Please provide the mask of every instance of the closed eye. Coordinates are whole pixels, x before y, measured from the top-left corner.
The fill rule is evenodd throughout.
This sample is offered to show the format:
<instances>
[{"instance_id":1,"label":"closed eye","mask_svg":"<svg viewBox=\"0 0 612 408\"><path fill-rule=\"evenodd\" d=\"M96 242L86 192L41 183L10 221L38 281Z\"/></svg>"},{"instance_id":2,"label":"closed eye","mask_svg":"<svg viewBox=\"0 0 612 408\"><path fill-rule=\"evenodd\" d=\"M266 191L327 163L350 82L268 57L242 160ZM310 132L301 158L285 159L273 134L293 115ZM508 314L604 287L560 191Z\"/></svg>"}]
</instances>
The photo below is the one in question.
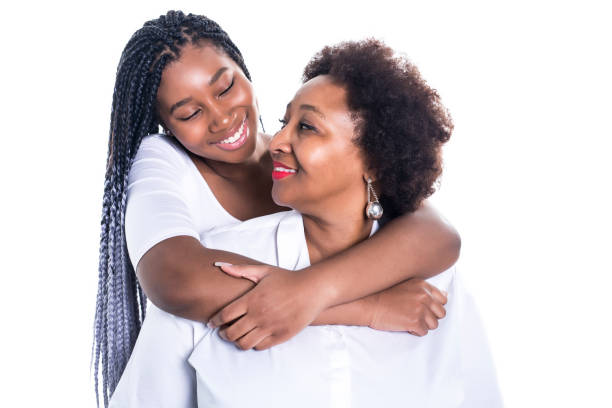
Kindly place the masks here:
<instances>
[{"instance_id":1,"label":"closed eye","mask_svg":"<svg viewBox=\"0 0 612 408\"><path fill-rule=\"evenodd\" d=\"M223 91L218 95L221 96L222 96L230 91L234 84L234 79L232 76L232 80L229 86Z\"/></svg>"},{"instance_id":2,"label":"closed eye","mask_svg":"<svg viewBox=\"0 0 612 408\"><path fill-rule=\"evenodd\" d=\"M185 121L187 121L195 117L200 111L199 109L187 117L183 118L178 118L178 120Z\"/></svg>"}]
</instances>

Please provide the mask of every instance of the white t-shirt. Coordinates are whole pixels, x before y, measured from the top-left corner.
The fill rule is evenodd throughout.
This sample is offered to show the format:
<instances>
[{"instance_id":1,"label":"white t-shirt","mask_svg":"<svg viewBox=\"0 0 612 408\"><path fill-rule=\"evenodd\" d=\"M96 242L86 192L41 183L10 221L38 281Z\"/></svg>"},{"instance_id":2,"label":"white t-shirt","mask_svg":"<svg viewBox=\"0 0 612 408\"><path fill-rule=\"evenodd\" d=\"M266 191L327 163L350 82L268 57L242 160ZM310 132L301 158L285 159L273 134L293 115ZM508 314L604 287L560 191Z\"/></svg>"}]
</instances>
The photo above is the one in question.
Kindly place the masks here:
<instances>
[{"instance_id":1,"label":"white t-shirt","mask_svg":"<svg viewBox=\"0 0 612 408\"><path fill-rule=\"evenodd\" d=\"M182 235L191 236L199 240L205 233L213 228L225 225L236 224L240 221L228 213L217 200L206 182L185 150L175 139L162 134L147 135L142 141L128 176L128 185L125 222L126 241L131 261L135 269L142 256L156 244L168 238Z\"/></svg>"},{"instance_id":2,"label":"white t-shirt","mask_svg":"<svg viewBox=\"0 0 612 408\"><path fill-rule=\"evenodd\" d=\"M439 328L424 337L416 337L409 334L377 331L368 328L347 326L309 326L288 341L265 351L241 350L217 336L218 331L207 328L204 324L176 317L151 305L129 362L111 401L112 407L239 407L246 406L287 407L367 407L390 406L439 407L501 407L493 368L482 329L476 324L477 316L452 268L430 281L448 292L447 316L440 321ZM302 218L297 212L291 211L257 218L239 224L210 230L201 241L207 247L235 252L272 265L294 270L306 267L310 263L304 234Z\"/></svg>"}]
</instances>

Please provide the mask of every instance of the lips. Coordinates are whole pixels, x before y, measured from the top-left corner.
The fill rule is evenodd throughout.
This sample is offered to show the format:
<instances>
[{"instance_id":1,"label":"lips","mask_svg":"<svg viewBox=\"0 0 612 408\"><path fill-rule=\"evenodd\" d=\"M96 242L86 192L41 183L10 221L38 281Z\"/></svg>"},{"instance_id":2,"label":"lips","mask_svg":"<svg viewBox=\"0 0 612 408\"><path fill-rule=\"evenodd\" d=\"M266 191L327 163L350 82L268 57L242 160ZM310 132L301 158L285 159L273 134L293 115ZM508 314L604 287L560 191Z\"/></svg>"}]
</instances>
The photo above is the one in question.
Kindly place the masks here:
<instances>
[{"instance_id":1,"label":"lips","mask_svg":"<svg viewBox=\"0 0 612 408\"><path fill-rule=\"evenodd\" d=\"M282 179L295 174L297 172L296 169L291 168L284 164L280 162L274 161L273 164L272 179L277 180Z\"/></svg>"},{"instance_id":2,"label":"lips","mask_svg":"<svg viewBox=\"0 0 612 408\"><path fill-rule=\"evenodd\" d=\"M227 133L227 137L213 144L223 150L229 151L238 149L245 143L248 138L249 134L249 129L247 120L246 116L243 121L239 124L237 128L233 129Z\"/></svg>"}]
</instances>

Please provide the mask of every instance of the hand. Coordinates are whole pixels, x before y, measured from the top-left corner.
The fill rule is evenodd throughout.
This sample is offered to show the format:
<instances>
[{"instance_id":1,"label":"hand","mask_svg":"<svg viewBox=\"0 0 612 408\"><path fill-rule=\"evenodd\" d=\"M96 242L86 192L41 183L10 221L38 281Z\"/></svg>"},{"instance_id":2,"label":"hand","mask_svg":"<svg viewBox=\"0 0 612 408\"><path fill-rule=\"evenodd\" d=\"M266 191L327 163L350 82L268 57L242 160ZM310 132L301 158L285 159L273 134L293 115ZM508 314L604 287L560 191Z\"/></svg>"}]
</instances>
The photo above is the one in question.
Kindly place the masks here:
<instances>
[{"instance_id":1,"label":"hand","mask_svg":"<svg viewBox=\"0 0 612 408\"><path fill-rule=\"evenodd\" d=\"M318 288L308 280L308 275L300 271L289 271L267 265L220 265L225 272L233 276L246 278L259 283L254 288L228 305L212 317L209 322L209 327L222 327L220 334L223 338L234 343L243 350L254 348L258 350L263 350L288 340L312 322L326 306Z\"/></svg>"},{"instance_id":2,"label":"hand","mask_svg":"<svg viewBox=\"0 0 612 408\"><path fill-rule=\"evenodd\" d=\"M429 330L435 330L438 326L438 320L444 317L446 313L444 307L448 297L434 286L421 279L413 278L396 285L386 290L366 298L373 303L373 312L370 327L377 330L388 331L405 331L418 336L425 336Z\"/></svg>"}]
</instances>

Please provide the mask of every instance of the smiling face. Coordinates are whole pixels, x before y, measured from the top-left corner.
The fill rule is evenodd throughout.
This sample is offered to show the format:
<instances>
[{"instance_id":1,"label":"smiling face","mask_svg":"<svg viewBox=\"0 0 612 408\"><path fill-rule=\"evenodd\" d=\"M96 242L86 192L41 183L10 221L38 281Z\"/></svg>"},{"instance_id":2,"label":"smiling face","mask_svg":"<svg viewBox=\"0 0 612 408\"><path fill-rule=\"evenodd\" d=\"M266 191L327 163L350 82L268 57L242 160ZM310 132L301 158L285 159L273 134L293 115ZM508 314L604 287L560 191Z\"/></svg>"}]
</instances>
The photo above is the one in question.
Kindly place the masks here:
<instances>
[{"instance_id":1,"label":"smiling face","mask_svg":"<svg viewBox=\"0 0 612 408\"><path fill-rule=\"evenodd\" d=\"M222 51L211 45L205 43L201 46L187 45L182 48L180 58L166 66L163 72L157 95L157 109L163 126L167 129L191 152L206 159L229 163L242 163L252 155L256 145L258 112L252 86L250 82L236 63Z\"/></svg>"},{"instance_id":2,"label":"smiling face","mask_svg":"<svg viewBox=\"0 0 612 408\"><path fill-rule=\"evenodd\" d=\"M300 88L287 108L283 121L283 127L274 137L269 146L274 162L272 196L277 204L290 207L304 214L314 215L343 212L347 215L352 214L362 217L366 200L365 179L367 172L364 155L360 149L353 141L355 137L355 123L346 103L346 93L344 88L334 83L329 76L324 75L313 78Z\"/></svg>"}]
</instances>

